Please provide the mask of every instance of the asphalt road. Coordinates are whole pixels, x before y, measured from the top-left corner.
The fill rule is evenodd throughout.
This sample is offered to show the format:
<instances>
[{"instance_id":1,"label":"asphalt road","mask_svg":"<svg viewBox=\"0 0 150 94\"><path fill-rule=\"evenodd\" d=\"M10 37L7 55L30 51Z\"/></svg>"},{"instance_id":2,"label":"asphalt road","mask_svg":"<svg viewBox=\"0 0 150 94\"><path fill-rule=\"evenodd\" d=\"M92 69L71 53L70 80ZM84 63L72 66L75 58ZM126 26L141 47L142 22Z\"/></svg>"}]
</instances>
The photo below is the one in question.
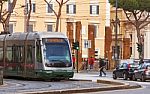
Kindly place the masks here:
<instances>
[{"instance_id":1,"label":"asphalt road","mask_svg":"<svg viewBox=\"0 0 150 94\"><path fill-rule=\"evenodd\" d=\"M96 92L78 93L79 94L150 94L150 81L142 82L139 81L141 80L137 81L124 80L120 78L121 79L114 80L116 81L128 83L133 84L138 84L142 86L142 88L130 89L115 90L109 91L102 91ZM107 75L107 79L112 80L113 80L111 72L107 73L108 77Z\"/></svg>"}]
</instances>

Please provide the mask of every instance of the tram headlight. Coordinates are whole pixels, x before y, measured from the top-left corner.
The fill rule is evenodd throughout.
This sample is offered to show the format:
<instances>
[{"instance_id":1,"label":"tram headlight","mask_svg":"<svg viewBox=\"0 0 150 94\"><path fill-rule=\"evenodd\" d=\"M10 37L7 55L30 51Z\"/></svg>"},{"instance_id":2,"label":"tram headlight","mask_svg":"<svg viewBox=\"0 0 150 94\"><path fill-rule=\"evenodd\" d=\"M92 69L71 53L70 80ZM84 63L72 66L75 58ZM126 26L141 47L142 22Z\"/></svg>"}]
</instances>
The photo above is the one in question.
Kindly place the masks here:
<instances>
[{"instance_id":1,"label":"tram headlight","mask_svg":"<svg viewBox=\"0 0 150 94\"><path fill-rule=\"evenodd\" d=\"M66 67L71 67L73 65L70 63L66 63Z\"/></svg>"},{"instance_id":2,"label":"tram headlight","mask_svg":"<svg viewBox=\"0 0 150 94\"><path fill-rule=\"evenodd\" d=\"M48 67L54 66L53 65L53 63L45 63L45 66Z\"/></svg>"},{"instance_id":3,"label":"tram headlight","mask_svg":"<svg viewBox=\"0 0 150 94\"><path fill-rule=\"evenodd\" d=\"M66 67L69 67L70 64L68 63L66 63Z\"/></svg>"}]
</instances>

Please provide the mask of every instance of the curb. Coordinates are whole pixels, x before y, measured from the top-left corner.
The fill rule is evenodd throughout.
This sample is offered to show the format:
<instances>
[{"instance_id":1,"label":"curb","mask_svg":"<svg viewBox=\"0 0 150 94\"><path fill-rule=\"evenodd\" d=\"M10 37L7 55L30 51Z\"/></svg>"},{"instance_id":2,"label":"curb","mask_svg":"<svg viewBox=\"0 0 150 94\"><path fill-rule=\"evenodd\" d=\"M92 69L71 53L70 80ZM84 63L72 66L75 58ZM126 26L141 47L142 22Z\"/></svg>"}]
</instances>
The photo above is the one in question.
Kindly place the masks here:
<instances>
[{"instance_id":1,"label":"curb","mask_svg":"<svg viewBox=\"0 0 150 94\"><path fill-rule=\"evenodd\" d=\"M65 94L76 93L80 93L93 92L108 91L113 90L128 89L141 88L141 86L137 84L132 86L131 86L127 83L119 82L104 80L97 80L97 83L101 83L106 84L114 85L116 86L111 86L101 87L87 88L78 88L72 89L58 90L45 91L41 91L30 93L32 92L29 93L25 93L28 94ZM93 81L91 80L77 80L80 81Z\"/></svg>"}]
</instances>

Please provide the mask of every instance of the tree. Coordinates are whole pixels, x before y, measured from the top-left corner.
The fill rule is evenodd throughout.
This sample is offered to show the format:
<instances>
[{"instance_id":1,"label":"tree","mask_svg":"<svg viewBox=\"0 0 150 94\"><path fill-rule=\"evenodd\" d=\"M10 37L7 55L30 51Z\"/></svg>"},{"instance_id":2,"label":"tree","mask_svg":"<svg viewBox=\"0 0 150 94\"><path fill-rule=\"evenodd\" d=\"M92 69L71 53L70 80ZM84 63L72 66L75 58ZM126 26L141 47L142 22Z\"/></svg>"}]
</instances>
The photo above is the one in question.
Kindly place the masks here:
<instances>
[{"instance_id":1,"label":"tree","mask_svg":"<svg viewBox=\"0 0 150 94\"><path fill-rule=\"evenodd\" d=\"M12 0L12 3L11 0L0 0L0 23L2 23L3 27L4 33L9 33L9 22L11 14L13 11L15 7L17 0ZM7 3L8 3L8 9L4 9L4 4Z\"/></svg>"},{"instance_id":2,"label":"tree","mask_svg":"<svg viewBox=\"0 0 150 94\"><path fill-rule=\"evenodd\" d=\"M150 0L117 0L118 8L119 8L123 9L124 13L125 13L126 17L131 24L136 28L137 34L138 44L142 44L143 47L144 43L143 40L144 38L140 36L142 36L142 32L141 29L142 29L150 23L150 21L148 21L148 19L150 16ZM115 7L116 5L116 0L109 0L110 4ZM141 54L139 51L139 57L140 59L143 58L144 51L142 50Z\"/></svg>"},{"instance_id":3,"label":"tree","mask_svg":"<svg viewBox=\"0 0 150 94\"><path fill-rule=\"evenodd\" d=\"M26 21L26 25L25 29L26 27L26 32L29 32L29 22L30 20L32 7L31 0L29 0L29 10L26 8L25 7L26 11L25 15L27 15L27 18L25 19ZM26 7L28 6L27 4Z\"/></svg>"},{"instance_id":4,"label":"tree","mask_svg":"<svg viewBox=\"0 0 150 94\"><path fill-rule=\"evenodd\" d=\"M55 0L59 7L57 13L56 10L53 9L50 4L51 2L53 0L49 0L51 1L49 2L46 0L44 0L48 6L54 13L56 17L56 26L55 31L58 32L59 22L61 16L61 12L63 5L67 3L69 0Z\"/></svg>"}]
</instances>

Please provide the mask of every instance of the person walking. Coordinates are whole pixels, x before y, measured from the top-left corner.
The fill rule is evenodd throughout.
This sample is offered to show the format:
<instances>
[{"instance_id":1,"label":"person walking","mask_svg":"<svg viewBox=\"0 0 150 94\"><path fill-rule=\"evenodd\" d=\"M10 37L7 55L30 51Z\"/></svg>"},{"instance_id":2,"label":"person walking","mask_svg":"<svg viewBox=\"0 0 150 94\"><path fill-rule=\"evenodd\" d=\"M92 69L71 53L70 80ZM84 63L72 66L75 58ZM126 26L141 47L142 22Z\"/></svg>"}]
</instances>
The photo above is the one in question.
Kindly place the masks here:
<instances>
[{"instance_id":1,"label":"person walking","mask_svg":"<svg viewBox=\"0 0 150 94\"><path fill-rule=\"evenodd\" d=\"M92 57L90 57L88 61L89 61L90 70L93 69L94 62L94 58Z\"/></svg>"},{"instance_id":2,"label":"person walking","mask_svg":"<svg viewBox=\"0 0 150 94\"><path fill-rule=\"evenodd\" d=\"M72 57L73 65L73 69L75 69L75 62L76 60L74 54Z\"/></svg>"},{"instance_id":3,"label":"person walking","mask_svg":"<svg viewBox=\"0 0 150 94\"><path fill-rule=\"evenodd\" d=\"M101 57L99 60L99 72L100 72L99 76L102 76L102 72L106 77L106 73L104 71L105 65L106 67L106 62L104 62L104 61Z\"/></svg>"}]
</instances>

